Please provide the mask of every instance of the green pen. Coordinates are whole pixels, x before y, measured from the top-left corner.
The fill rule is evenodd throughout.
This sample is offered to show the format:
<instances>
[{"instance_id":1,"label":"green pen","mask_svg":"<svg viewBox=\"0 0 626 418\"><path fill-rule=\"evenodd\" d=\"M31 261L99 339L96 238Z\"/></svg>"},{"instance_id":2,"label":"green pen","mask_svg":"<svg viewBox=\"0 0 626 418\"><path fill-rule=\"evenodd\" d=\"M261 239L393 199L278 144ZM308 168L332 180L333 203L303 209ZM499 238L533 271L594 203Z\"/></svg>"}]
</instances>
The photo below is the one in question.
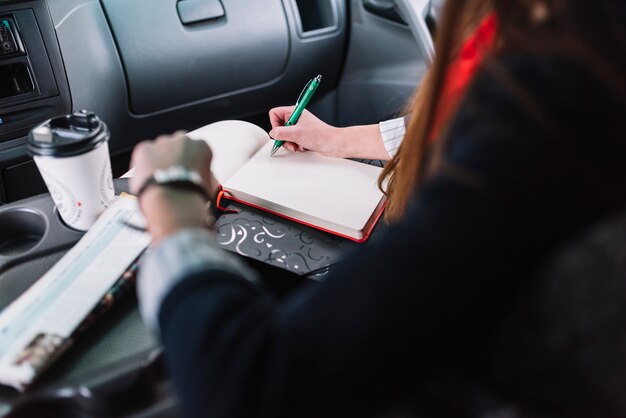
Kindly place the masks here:
<instances>
[{"instance_id":1,"label":"green pen","mask_svg":"<svg viewBox=\"0 0 626 418\"><path fill-rule=\"evenodd\" d=\"M284 126L291 126L296 124L299 118L313 96L318 87L321 82L322 76L318 74L318 76L310 80L304 88L299 97L296 103L296 106L294 111L287 122ZM271 156L273 156L280 148L285 142L280 140L275 140L274 144L271 151Z\"/></svg>"}]
</instances>

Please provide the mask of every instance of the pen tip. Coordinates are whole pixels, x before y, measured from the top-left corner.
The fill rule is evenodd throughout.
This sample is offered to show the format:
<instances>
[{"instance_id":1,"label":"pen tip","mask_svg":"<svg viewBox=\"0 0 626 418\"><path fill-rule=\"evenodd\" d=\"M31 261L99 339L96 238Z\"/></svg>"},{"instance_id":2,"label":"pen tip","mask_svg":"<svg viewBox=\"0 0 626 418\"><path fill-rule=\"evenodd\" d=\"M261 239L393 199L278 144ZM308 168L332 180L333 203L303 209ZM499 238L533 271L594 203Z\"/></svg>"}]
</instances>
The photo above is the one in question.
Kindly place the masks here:
<instances>
[{"instance_id":1,"label":"pen tip","mask_svg":"<svg viewBox=\"0 0 626 418\"><path fill-rule=\"evenodd\" d=\"M270 156L273 157L275 155L279 148L273 147L271 151L271 152Z\"/></svg>"}]
</instances>

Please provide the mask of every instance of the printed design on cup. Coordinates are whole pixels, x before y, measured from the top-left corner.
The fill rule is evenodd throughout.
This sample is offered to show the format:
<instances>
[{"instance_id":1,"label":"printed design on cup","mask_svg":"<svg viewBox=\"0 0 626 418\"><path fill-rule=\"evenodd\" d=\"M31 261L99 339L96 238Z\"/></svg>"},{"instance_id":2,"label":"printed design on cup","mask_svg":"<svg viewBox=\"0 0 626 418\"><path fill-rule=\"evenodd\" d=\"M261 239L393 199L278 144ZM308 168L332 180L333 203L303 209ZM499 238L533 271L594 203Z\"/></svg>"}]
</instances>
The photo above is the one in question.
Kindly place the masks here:
<instances>
[{"instance_id":1,"label":"printed design on cup","mask_svg":"<svg viewBox=\"0 0 626 418\"><path fill-rule=\"evenodd\" d=\"M81 219L82 215L82 205L77 200L75 196L71 190L53 176L40 168L40 172L49 191L59 213L64 221L69 225L73 225Z\"/></svg>"},{"instance_id":2,"label":"printed design on cup","mask_svg":"<svg viewBox=\"0 0 626 418\"><path fill-rule=\"evenodd\" d=\"M27 148L45 179L49 189L53 192L55 203L63 221L70 227L82 231L87 231L103 211L110 207L115 197L108 146L109 132L106 126L93 112L82 110L68 115L64 115L48 120L32 129L28 137Z\"/></svg>"},{"instance_id":3,"label":"printed design on cup","mask_svg":"<svg viewBox=\"0 0 626 418\"><path fill-rule=\"evenodd\" d=\"M115 194L114 190L110 160L107 155L104 159L103 165L101 170L100 181L100 189L101 203L104 208L108 208L113 201Z\"/></svg>"}]
</instances>

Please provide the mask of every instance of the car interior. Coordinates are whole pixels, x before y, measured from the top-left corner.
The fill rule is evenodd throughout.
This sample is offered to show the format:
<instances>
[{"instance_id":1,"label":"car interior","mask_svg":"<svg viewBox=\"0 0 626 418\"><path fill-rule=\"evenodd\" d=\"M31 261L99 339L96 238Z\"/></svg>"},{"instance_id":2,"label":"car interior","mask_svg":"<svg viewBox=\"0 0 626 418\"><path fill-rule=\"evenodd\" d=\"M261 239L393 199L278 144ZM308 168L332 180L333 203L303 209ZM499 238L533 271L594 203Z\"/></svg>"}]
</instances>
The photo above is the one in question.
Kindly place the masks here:
<instances>
[{"instance_id":1,"label":"car interior","mask_svg":"<svg viewBox=\"0 0 626 418\"><path fill-rule=\"evenodd\" d=\"M32 213L36 210L55 216L52 201L36 197L48 192L33 160L25 150L29 130L46 119L84 109L94 112L110 128L109 148L114 179L127 172L132 148L140 141L182 129L190 131L227 118L248 121L270 130L268 111L274 106L294 104L305 82L320 73L324 79L309 109L327 123L339 126L374 123L400 115L431 61L433 52L418 37L434 23L438 2L363 0L0 0L0 311L48 270L82 234L53 225L52 218L42 220ZM127 298L90 331L24 396L8 388L0 388L0 416L114 416L155 417L178 416L176 401L159 357L159 346L142 324L133 298ZM27 210L1 210L18 205ZM38 245L45 233L47 245Z\"/></svg>"},{"instance_id":2,"label":"car interior","mask_svg":"<svg viewBox=\"0 0 626 418\"><path fill-rule=\"evenodd\" d=\"M242 119L269 129L268 110L274 106L293 104L305 82L317 74L323 75L323 84L310 110L329 123L340 125L374 123L397 115L419 82L427 66L409 27L394 8L383 1L301 0L246 1L242 2L186 0L19 1L3 0L0 4L2 24L2 55L0 59L0 202L7 203L44 192L45 187L32 160L26 154L24 144L27 133L36 124L50 117L81 109L93 110L111 130L110 148L114 178L127 171L131 151L136 142L181 129L190 130L224 119Z\"/></svg>"}]
</instances>

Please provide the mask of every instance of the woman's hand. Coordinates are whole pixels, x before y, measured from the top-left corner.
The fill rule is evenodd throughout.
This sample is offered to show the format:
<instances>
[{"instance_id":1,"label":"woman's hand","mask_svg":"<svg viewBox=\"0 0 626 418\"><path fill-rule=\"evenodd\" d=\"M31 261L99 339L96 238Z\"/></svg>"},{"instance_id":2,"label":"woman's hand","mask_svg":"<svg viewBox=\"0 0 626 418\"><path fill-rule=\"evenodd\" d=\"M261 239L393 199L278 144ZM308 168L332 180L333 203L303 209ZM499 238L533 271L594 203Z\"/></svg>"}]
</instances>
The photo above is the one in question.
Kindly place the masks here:
<instances>
[{"instance_id":1,"label":"woman's hand","mask_svg":"<svg viewBox=\"0 0 626 418\"><path fill-rule=\"evenodd\" d=\"M273 139L285 141L284 148L295 152L309 150L318 152L325 155L337 157L344 157L342 139L339 133L339 129L327 124L316 117L309 110L304 110L299 119L296 125L288 127L284 126L295 109L295 106L288 106L284 107L278 107L270 110L269 115L272 128L270 135Z\"/></svg>"},{"instance_id":2,"label":"woman's hand","mask_svg":"<svg viewBox=\"0 0 626 418\"><path fill-rule=\"evenodd\" d=\"M287 127L283 126L294 111L295 106L272 108L269 113L270 121L273 129L269 133L273 139L285 141L283 147L289 151L298 152L307 150L314 151L327 156L345 158L357 158L386 160L390 158L384 146L380 132L377 124L339 128L329 125L319 119L307 110L303 112L295 125Z\"/></svg>"},{"instance_id":3,"label":"woman's hand","mask_svg":"<svg viewBox=\"0 0 626 418\"><path fill-rule=\"evenodd\" d=\"M163 135L152 141L143 141L136 146L133 152L130 165L135 168L135 175L130 180L129 184L131 193L137 193L141 187L156 170L168 168L174 166L181 166L196 172L200 175L207 190L213 197L217 191L217 184L210 170L212 155L211 151L207 144L203 141L192 140L186 137L184 132L180 131L170 135ZM205 207L206 203L201 194L185 190L181 190L154 185L147 188L141 196L140 205L148 223L148 229L152 235L155 242L160 240L182 228L206 226L207 211Z\"/></svg>"}]
</instances>

